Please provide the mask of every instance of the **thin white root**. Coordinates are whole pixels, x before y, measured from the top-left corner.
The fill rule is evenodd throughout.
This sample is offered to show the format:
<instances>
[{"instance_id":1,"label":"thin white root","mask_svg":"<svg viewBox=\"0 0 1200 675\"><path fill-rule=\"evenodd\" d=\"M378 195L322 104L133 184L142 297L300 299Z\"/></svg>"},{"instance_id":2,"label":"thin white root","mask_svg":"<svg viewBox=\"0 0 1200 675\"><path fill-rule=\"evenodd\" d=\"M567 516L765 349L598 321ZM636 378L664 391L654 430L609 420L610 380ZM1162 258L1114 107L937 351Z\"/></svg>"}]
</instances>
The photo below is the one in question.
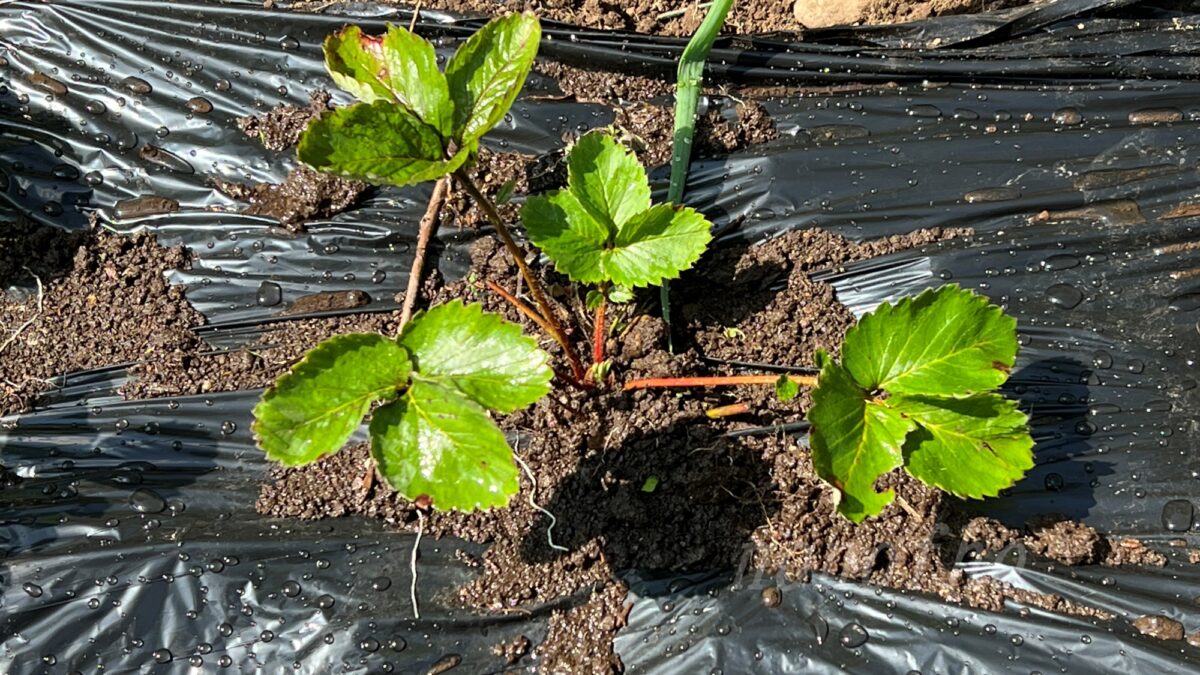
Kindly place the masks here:
<instances>
[{"instance_id":1,"label":"thin white root","mask_svg":"<svg viewBox=\"0 0 1200 675\"><path fill-rule=\"evenodd\" d=\"M546 534L548 546L552 549L564 552L570 552L567 548L554 543L552 532L557 522L556 517L548 510L538 505L535 501L534 496L537 490L537 482L532 471L525 461L514 451L513 456L524 471L531 482L531 490L528 496L528 501L531 506L548 517L550 521Z\"/></svg>"},{"instance_id":2,"label":"thin white root","mask_svg":"<svg viewBox=\"0 0 1200 675\"><path fill-rule=\"evenodd\" d=\"M34 278L37 285L37 310L35 315L21 325L0 347L0 353L2 353L15 341L17 337L39 319L43 313L44 289L41 279L27 267L23 268L30 273Z\"/></svg>"},{"instance_id":3,"label":"thin white root","mask_svg":"<svg viewBox=\"0 0 1200 675\"><path fill-rule=\"evenodd\" d=\"M411 553L410 562L411 583L410 586L410 598L414 613L414 618L420 620L420 615L417 594L417 583L418 579L417 572L418 548L422 537L425 524L425 516L423 512L419 510L417 511L419 523L417 534Z\"/></svg>"}]
</instances>

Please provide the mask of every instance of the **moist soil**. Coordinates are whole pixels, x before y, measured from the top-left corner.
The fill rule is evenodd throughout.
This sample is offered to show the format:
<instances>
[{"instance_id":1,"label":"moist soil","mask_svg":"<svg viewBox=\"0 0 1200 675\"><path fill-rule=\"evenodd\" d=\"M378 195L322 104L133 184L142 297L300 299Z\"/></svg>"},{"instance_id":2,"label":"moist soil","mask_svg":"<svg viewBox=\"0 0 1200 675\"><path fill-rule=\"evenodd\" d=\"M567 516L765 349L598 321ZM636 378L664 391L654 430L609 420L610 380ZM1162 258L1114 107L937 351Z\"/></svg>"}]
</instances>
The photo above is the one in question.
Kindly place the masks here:
<instances>
[{"instance_id":1,"label":"moist soil","mask_svg":"<svg viewBox=\"0 0 1200 675\"><path fill-rule=\"evenodd\" d=\"M457 558L479 575L448 600L478 611L512 613L552 603L559 605L540 644L520 639L496 645L496 654L513 664L536 659L546 671L605 672L621 670L612 642L629 610L618 571L634 568L681 571L737 567L747 559L757 568L801 579L816 571L901 589L931 593L953 602L1001 611L1006 599L1062 612L1112 620L1105 612L987 578L969 579L952 566L959 560L1024 552L1057 564L1165 564L1165 556L1131 539L1112 541L1086 526L1054 515L1035 519L1019 530L965 515L959 504L899 472L881 478L880 487L895 488L899 499L877 518L855 526L834 514L830 489L815 476L803 437L784 432L781 424L801 423L809 403L806 393L784 405L768 387L622 392L619 383L634 377L740 373L728 360L810 368L817 348L835 352L854 318L811 273L972 233L965 229L936 229L860 243L818 230L795 231L754 245L720 244L673 288L677 314L676 354L665 351L665 330L651 292L609 315L614 326L604 346L613 363L608 386L588 391L559 386L538 404L499 420L530 472L522 474L520 493L507 509L471 514L433 513L423 521L425 533L491 544L478 560L462 551ZM26 410L66 372L130 363L134 377L122 393L133 399L266 387L312 346L334 334L363 331L395 334L398 317L388 311L318 319L293 315L343 301L360 308L369 297L316 297L292 303L253 345L217 354L193 333L204 321L187 303L181 288L168 286L163 273L189 265L186 251L159 247L151 235L118 236L99 230L75 233L19 223L7 226L0 271L4 284L32 290L6 293L0 316L9 333L0 349L5 414ZM256 506L266 515L310 519L357 515L385 520L400 531L417 531L418 508L369 476L367 448L354 445L307 468L272 470ZM617 128L649 167L666 163L670 147L670 109L643 102L670 89L655 79L609 76L603 89L596 74L562 65L538 64L568 96L593 96L617 108ZM698 124L697 153L726 153L774 138L775 129L759 105L748 101L716 106ZM562 186L561 159L485 151L472 171L485 190L493 193L510 182L517 194ZM272 147L286 152L310 117L327 108L329 98L315 93L311 107L276 110L242 125ZM580 352L590 352L591 326L580 295L550 269L539 269ZM525 325L522 315L472 282L444 283L436 271L426 276L421 303L464 298ZM352 204L345 186L300 179L293 199L318 207L296 215L291 227ZM482 238L472 252L472 274L466 278L517 287L514 266L492 238ZM455 195L442 219L443 227L476 227L478 212ZM257 208L282 186L224 186ZM1148 616L1138 628L1164 639L1177 639L1175 627ZM704 411L734 402L748 405L740 416L709 419ZM764 612L780 604L778 596L764 593ZM557 359L556 345L541 341Z\"/></svg>"},{"instance_id":2,"label":"moist soil","mask_svg":"<svg viewBox=\"0 0 1200 675\"><path fill-rule=\"evenodd\" d=\"M785 405L776 401L766 386L677 392L620 390L619 383L634 377L734 373L735 368L705 359L759 360L786 366L809 366L818 347L834 351L853 318L811 272L971 233L964 230L929 230L859 244L819 230L795 231L755 246L721 245L675 286L677 307L686 320L676 336L677 354L666 353L664 324L649 311L651 297L639 297L625 312L610 312L618 326L605 345L614 363L608 388L586 391L561 386L530 408L499 420L532 473L522 475L521 492L507 509L471 514L431 513L424 532L492 544L483 557L457 556L479 576L447 600L478 611L509 613L558 602L546 636L539 644L496 644L497 652L516 661L535 659L550 671L607 672L621 669L611 643L628 613L620 569L695 570L751 565L799 579L817 571L891 587L935 594L949 601L1000 611L1006 599L1065 613L1112 619L1107 613L1054 596L1031 593L989 578L969 579L953 568L953 561L1020 551L1061 564L1165 564L1165 557L1134 540L1111 541L1086 526L1058 517L1040 517L1020 530L964 515L957 503L898 472L882 479L879 486L896 488L899 499L880 516L855 527L834 514L829 489L815 476L803 438L779 431L776 425L802 420L809 401L804 395ZM133 361L136 377L124 392L131 398L180 395L266 386L318 341L340 332L397 330L394 313L292 320L242 350L214 355L191 331L204 322L187 304L180 288L166 285L162 272L187 266L186 251L160 248L149 235L117 236L100 230L69 235L28 225L27 240L49 244L46 264L30 270L43 279L42 314L36 316L37 297L10 295L1 318L10 328L35 318L0 354L5 378L51 378L63 372ZM418 527L418 508L376 480L367 483L367 448L354 445L307 468L272 470L262 489L257 508L266 515L310 519L357 515L378 518L411 533ZM465 280L443 285L435 274L424 289L434 303L464 297L516 321L523 319L511 307ZM473 277L515 287L515 270L500 246L484 237L471 252ZM581 347L591 333L578 298L552 270L541 269ZM733 401L751 404L743 416L709 420L704 411ZM39 390L35 388L5 402L9 412L22 409ZM551 547L548 517L529 500L557 518ZM29 283L10 263L11 283ZM1147 634L1174 636L1157 622ZM764 612L780 604L764 594Z\"/></svg>"},{"instance_id":3,"label":"moist soil","mask_svg":"<svg viewBox=\"0 0 1200 675\"><path fill-rule=\"evenodd\" d=\"M805 29L836 25L901 23L939 16L979 12L1029 4L1029 0L744 0L734 3L722 32L741 35L781 32L799 32ZM421 7L443 10L467 16L491 16L508 11L532 11L541 18L594 29L628 31L667 36L684 37L692 35L703 20L705 10L696 3L682 3L676 0L499 0L424 0ZM302 11L308 8L320 8L328 4L318 0L306 0L291 5ZM392 4L412 7L415 3L401 0L386 0Z\"/></svg>"}]
</instances>

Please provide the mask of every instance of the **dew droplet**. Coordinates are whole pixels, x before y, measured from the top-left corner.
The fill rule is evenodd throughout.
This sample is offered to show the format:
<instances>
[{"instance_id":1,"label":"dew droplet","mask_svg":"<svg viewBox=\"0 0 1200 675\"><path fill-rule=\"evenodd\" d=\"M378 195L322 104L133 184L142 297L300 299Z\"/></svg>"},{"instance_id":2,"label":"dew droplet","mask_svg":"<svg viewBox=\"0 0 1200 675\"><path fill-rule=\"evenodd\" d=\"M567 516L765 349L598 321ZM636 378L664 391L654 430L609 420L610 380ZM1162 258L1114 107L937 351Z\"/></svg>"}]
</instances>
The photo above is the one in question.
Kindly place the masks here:
<instances>
[{"instance_id":1,"label":"dew droplet","mask_svg":"<svg viewBox=\"0 0 1200 675\"><path fill-rule=\"evenodd\" d=\"M140 513L159 513L166 509L166 501L157 493L152 490L145 488L138 488L132 492L128 500L131 507L136 511Z\"/></svg>"},{"instance_id":2,"label":"dew droplet","mask_svg":"<svg viewBox=\"0 0 1200 675\"><path fill-rule=\"evenodd\" d=\"M1162 509L1161 518L1163 526L1167 531L1187 531L1192 527L1194 515L1194 506L1188 499L1174 499L1167 502Z\"/></svg>"},{"instance_id":3,"label":"dew droplet","mask_svg":"<svg viewBox=\"0 0 1200 675\"><path fill-rule=\"evenodd\" d=\"M853 622L843 627L839 634L838 640L842 646L849 649L853 649L861 646L868 641L869 635L865 629L859 623Z\"/></svg>"},{"instance_id":4,"label":"dew droplet","mask_svg":"<svg viewBox=\"0 0 1200 675\"><path fill-rule=\"evenodd\" d=\"M195 114L202 115L206 114L212 111L213 107L212 103L203 97L198 96L190 99L185 103L185 107L191 112Z\"/></svg>"},{"instance_id":5,"label":"dew droplet","mask_svg":"<svg viewBox=\"0 0 1200 675\"><path fill-rule=\"evenodd\" d=\"M259 286L256 295L256 301L258 305L268 307L278 305L282 300L282 289L278 284L268 281L263 281Z\"/></svg>"},{"instance_id":6,"label":"dew droplet","mask_svg":"<svg viewBox=\"0 0 1200 675\"><path fill-rule=\"evenodd\" d=\"M1071 309L1079 305L1083 298L1083 293L1070 284L1062 283L1053 285L1046 289L1045 293L1052 303L1065 309Z\"/></svg>"}]
</instances>

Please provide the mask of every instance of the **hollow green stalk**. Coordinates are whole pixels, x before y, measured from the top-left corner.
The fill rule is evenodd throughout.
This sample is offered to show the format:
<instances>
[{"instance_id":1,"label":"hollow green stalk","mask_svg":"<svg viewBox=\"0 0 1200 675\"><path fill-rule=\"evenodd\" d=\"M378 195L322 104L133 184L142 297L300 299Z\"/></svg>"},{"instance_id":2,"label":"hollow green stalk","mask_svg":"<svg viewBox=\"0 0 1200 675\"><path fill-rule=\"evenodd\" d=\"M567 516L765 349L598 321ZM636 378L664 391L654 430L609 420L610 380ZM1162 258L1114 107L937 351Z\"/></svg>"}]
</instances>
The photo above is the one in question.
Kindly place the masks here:
<instances>
[{"instance_id":1,"label":"hollow green stalk","mask_svg":"<svg viewBox=\"0 0 1200 675\"><path fill-rule=\"evenodd\" d=\"M732 6L734 0L715 0L710 6L702 23L683 52L678 67L670 182L668 192L668 202L681 205L690 161L695 125L695 121L705 62ZM664 281L660 289L663 318L667 328L668 347L673 351L670 311L669 284Z\"/></svg>"}]
</instances>

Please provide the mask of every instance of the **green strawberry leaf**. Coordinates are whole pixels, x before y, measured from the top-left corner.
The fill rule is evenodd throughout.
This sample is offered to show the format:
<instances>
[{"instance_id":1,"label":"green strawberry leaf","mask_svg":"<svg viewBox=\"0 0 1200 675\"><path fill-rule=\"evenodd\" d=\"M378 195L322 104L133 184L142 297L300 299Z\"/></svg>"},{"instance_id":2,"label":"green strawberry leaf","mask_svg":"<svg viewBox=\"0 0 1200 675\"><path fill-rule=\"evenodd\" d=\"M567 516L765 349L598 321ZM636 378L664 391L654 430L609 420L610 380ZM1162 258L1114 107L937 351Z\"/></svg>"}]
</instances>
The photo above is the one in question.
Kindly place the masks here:
<instances>
[{"instance_id":1,"label":"green strawberry leaf","mask_svg":"<svg viewBox=\"0 0 1200 675\"><path fill-rule=\"evenodd\" d=\"M910 474L928 484L960 497L979 498L995 495L1021 478L1033 465L1032 447L1034 443L1027 429L1028 417L1017 408L1017 403L996 394L980 394L963 399L916 396L894 396L887 401L888 406L917 424L918 428L909 435L904 445L905 467Z\"/></svg>"},{"instance_id":2,"label":"green strawberry leaf","mask_svg":"<svg viewBox=\"0 0 1200 675\"><path fill-rule=\"evenodd\" d=\"M821 368L818 387L812 393L813 405L806 416L811 424L810 439L813 465L819 476L837 490L836 509L850 520L857 523L882 511L894 499L894 491L876 492L874 483L881 476L901 466L903 440L916 425L895 411L873 400L853 380L848 371L821 351L817 360Z\"/></svg>"},{"instance_id":3,"label":"green strawberry leaf","mask_svg":"<svg viewBox=\"0 0 1200 675\"><path fill-rule=\"evenodd\" d=\"M337 85L367 103L382 100L400 104L443 136L449 136L453 122L453 110L446 78L438 69L435 51L431 43L402 27L389 24L383 36L366 36L358 26L350 26L329 36L324 45L326 68Z\"/></svg>"},{"instance_id":4,"label":"green strawberry leaf","mask_svg":"<svg viewBox=\"0 0 1200 675\"><path fill-rule=\"evenodd\" d=\"M447 64L445 75L454 109L453 138L460 146L473 144L498 123L510 109L526 79L536 56L541 36L540 22L533 14L515 13L506 17L494 19L473 35L460 47Z\"/></svg>"},{"instance_id":5,"label":"green strawberry leaf","mask_svg":"<svg viewBox=\"0 0 1200 675\"><path fill-rule=\"evenodd\" d=\"M954 285L948 285L935 290L927 290L915 298L905 298L895 304L883 303L847 332L843 348L844 364L859 385L867 391L885 390L891 394L909 394L962 397L995 389L1008 378L1018 349L1015 320L982 296Z\"/></svg>"},{"instance_id":6,"label":"green strawberry leaf","mask_svg":"<svg viewBox=\"0 0 1200 675\"><path fill-rule=\"evenodd\" d=\"M628 288L658 285L665 279L677 278L682 270L689 268L701 255L711 240L711 223L691 208L660 204L634 215L611 237L606 225L592 217L571 191L559 191L547 196L530 197L522 209L521 216L530 240L554 261L556 268L575 282L593 284L608 282Z\"/></svg>"},{"instance_id":7,"label":"green strawberry leaf","mask_svg":"<svg viewBox=\"0 0 1200 675\"><path fill-rule=\"evenodd\" d=\"M360 424L374 402L391 399L410 381L411 365L407 351L394 341L377 334L352 334L330 338L309 351L305 357L265 392L253 411L254 419L252 428L259 445L270 458L289 466L306 464L340 449Z\"/></svg>"},{"instance_id":8,"label":"green strawberry leaf","mask_svg":"<svg viewBox=\"0 0 1200 675\"><path fill-rule=\"evenodd\" d=\"M373 183L405 186L439 178L452 172L464 163L477 146L464 146L450 159L444 158L442 141L437 132L403 107L382 100L371 103L361 103L325 113L311 121L299 144L298 156L300 160L318 170Z\"/></svg>"},{"instance_id":9,"label":"green strawberry leaf","mask_svg":"<svg viewBox=\"0 0 1200 675\"><path fill-rule=\"evenodd\" d=\"M609 239L614 238L621 227L636 215L651 207L651 193L646 172L637 157L624 146L607 134L592 132L584 135L571 149L567 157L569 190L592 218L606 227Z\"/></svg>"},{"instance_id":10,"label":"green strawberry leaf","mask_svg":"<svg viewBox=\"0 0 1200 675\"><path fill-rule=\"evenodd\" d=\"M400 494L414 500L424 494L436 509L468 511L505 506L518 490L518 473L507 441L483 408L454 386L442 382L415 380L400 399L377 409L370 424L371 453L385 481Z\"/></svg>"},{"instance_id":11,"label":"green strawberry leaf","mask_svg":"<svg viewBox=\"0 0 1200 675\"><path fill-rule=\"evenodd\" d=\"M506 321L498 315L484 312L479 304L464 305L460 299L417 314L406 326L399 340L412 356L415 381L438 384L442 388L455 390L486 409L506 413L530 405L548 392L553 373L547 362L548 356L533 339L524 335L519 325Z\"/></svg>"}]
</instances>

